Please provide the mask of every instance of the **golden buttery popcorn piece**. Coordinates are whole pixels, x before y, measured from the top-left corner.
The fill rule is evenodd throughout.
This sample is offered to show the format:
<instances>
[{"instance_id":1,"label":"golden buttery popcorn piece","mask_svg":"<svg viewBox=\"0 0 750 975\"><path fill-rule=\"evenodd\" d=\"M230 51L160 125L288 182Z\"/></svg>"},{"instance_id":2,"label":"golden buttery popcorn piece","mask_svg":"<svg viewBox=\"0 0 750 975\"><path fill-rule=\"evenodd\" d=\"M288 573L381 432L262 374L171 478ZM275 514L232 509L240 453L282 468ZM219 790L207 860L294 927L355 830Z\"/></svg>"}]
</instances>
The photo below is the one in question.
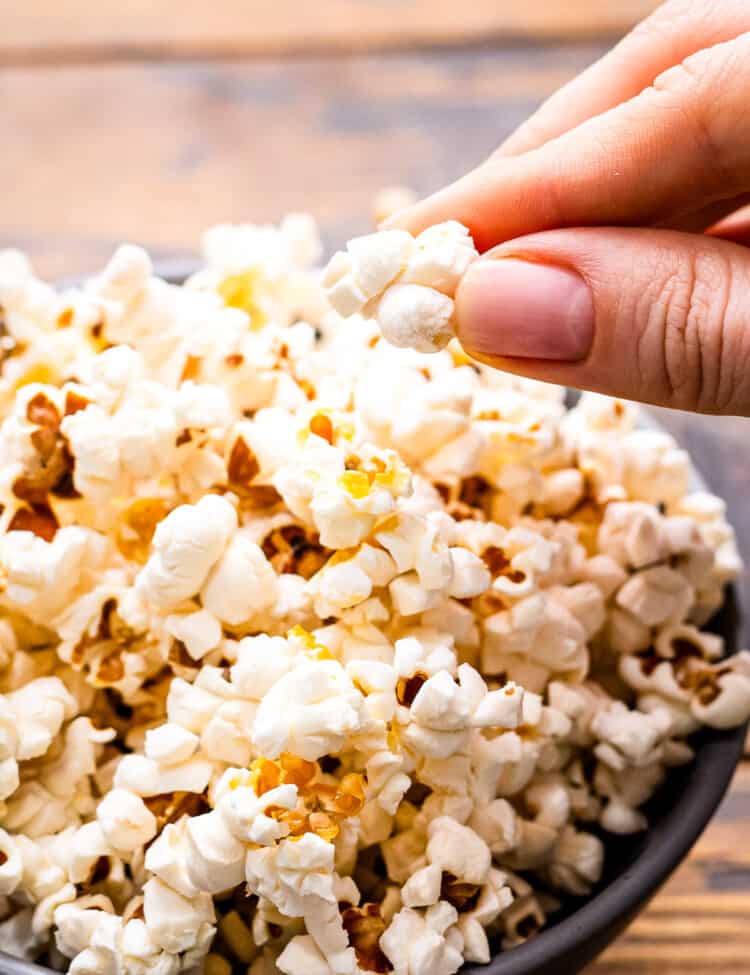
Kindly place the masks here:
<instances>
[{"instance_id":1,"label":"golden buttery popcorn piece","mask_svg":"<svg viewBox=\"0 0 750 975\"><path fill-rule=\"evenodd\" d=\"M702 726L732 727L750 715L750 653L725 658L721 639L702 630L741 564L720 500L690 491L688 456L665 434L638 429L634 406L591 394L566 410L562 390L491 371L468 360L452 339L453 296L476 252L465 228L450 222L413 236L391 230L352 241L320 272L318 235L310 218L296 215L276 226L221 226L205 234L203 267L180 287L155 278L146 252L126 244L92 282L60 294L39 280L17 251L0 254L0 949L74 972L170 975L197 970L224 975L242 965L250 975L447 975L533 937L557 897L586 897L600 880L607 847L590 828L625 834L648 828L641 809L672 768L692 758L689 736ZM406 198L393 193L377 205L382 213Z\"/></svg>"}]
</instances>

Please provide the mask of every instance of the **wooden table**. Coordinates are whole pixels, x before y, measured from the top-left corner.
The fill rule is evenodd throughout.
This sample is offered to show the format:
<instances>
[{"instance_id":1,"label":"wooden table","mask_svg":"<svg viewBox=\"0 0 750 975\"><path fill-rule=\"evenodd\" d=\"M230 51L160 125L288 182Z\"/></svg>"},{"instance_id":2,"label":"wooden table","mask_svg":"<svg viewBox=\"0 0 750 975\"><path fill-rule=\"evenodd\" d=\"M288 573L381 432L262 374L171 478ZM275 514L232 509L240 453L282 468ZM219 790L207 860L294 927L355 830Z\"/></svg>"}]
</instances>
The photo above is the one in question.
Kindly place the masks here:
<instances>
[{"instance_id":1,"label":"wooden table","mask_svg":"<svg viewBox=\"0 0 750 975\"><path fill-rule=\"evenodd\" d=\"M145 243L157 257L193 255L202 227L221 220L275 220L284 210L309 209L320 221L329 246L368 228L369 203L376 189L395 181L425 192L458 175L482 158L551 91L590 62L654 5L654 0L269 0L128 0L127 4L109 0L5 1L0 40L0 244L24 247L44 274L69 274L97 268L123 238ZM733 791L689 859L632 929L589 970L588 975L736 975L750 970L750 766L739 768ZM748 558L750 554L750 421L694 418L670 413L662 418L690 449L718 492L725 496ZM740 586L750 606L750 577Z\"/></svg>"}]
</instances>

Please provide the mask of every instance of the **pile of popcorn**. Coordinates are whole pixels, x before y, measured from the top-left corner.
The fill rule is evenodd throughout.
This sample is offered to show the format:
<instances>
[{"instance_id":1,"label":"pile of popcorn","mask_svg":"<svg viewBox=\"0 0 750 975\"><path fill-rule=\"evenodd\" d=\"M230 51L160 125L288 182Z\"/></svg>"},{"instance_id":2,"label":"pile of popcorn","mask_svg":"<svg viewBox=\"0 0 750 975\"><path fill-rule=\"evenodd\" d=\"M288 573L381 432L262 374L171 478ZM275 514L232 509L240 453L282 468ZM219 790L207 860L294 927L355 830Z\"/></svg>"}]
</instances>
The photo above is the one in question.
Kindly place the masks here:
<instances>
[{"instance_id":1,"label":"pile of popcorn","mask_svg":"<svg viewBox=\"0 0 750 975\"><path fill-rule=\"evenodd\" d=\"M59 292L39 280L18 252L0 252L0 949L78 975L175 975L180 972L310 975L448 975L531 938L564 898L587 896L600 880L605 852L600 830L625 835L648 827L641 808L674 766L690 761L693 731L737 725L750 715L750 653L724 659L722 639L702 630L741 565L721 500L689 489L690 460L665 433L639 429L632 405L592 395L566 410L563 390L497 373L469 361L452 337L454 288L477 253L465 228L446 223L415 238L398 230L353 240L321 276L317 233L310 218L291 215L277 227L220 226L205 234L203 268L180 287L155 278L146 252L125 245L85 287Z\"/></svg>"}]
</instances>

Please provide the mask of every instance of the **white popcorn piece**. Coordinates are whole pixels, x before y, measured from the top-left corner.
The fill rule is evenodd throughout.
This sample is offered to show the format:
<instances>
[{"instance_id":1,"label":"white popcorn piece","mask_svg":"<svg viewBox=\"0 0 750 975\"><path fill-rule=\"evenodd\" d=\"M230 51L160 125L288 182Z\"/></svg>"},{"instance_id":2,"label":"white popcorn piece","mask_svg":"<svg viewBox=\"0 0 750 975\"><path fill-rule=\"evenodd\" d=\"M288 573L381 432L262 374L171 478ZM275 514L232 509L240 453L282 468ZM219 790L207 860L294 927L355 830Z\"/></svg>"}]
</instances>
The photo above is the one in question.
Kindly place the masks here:
<instances>
[{"instance_id":1,"label":"white popcorn piece","mask_svg":"<svg viewBox=\"0 0 750 975\"><path fill-rule=\"evenodd\" d=\"M125 789L143 797L147 797L176 791L202 793L209 783L213 770L212 763L200 757L193 757L182 762L163 766L152 760L137 754L123 756L118 765L113 780L115 788Z\"/></svg>"},{"instance_id":2,"label":"white popcorn piece","mask_svg":"<svg viewBox=\"0 0 750 975\"><path fill-rule=\"evenodd\" d=\"M329 301L342 316L349 316L359 311L398 277L405 268L414 249L414 239L405 231L394 230L352 239L347 245L347 252L334 255L326 270L323 281Z\"/></svg>"},{"instance_id":3,"label":"white popcorn piece","mask_svg":"<svg viewBox=\"0 0 750 975\"><path fill-rule=\"evenodd\" d=\"M115 788L104 797L97 808L97 818L105 838L115 851L130 852L150 841L156 835L157 829L156 819L140 797L122 788Z\"/></svg>"},{"instance_id":4,"label":"white popcorn piece","mask_svg":"<svg viewBox=\"0 0 750 975\"><path fill-rule=\"evenodd\" d=\"M452 299L432 288L417 284L395 284L388 289L379 301L377 315L384 337L392 344L401 348L413 348L422 353L435 353L444 348L454 335L453 318L455 309Z\"/></svg>"},{"instance_id":5,"label":"white popcorn piece","mask_svg":"<svg viewBox=\"0 0 750 975\"><path fill-rule=\"evenodd\" d=\"M237 660L230 669L231 682L241 696L248 699L260 701L280 678L287 674L295 662L295 651L286 639L265 635L246 637L237 644Z\"/></svg>"},{"instance_id":6,"label":"white popcorn piece","mask_svg":"<svg viewBox=\"0 0 750 975\"><path fill-rule=\"evenodd\" d=\"M86 571L97 571L107 549L105 539L97 533L86 528L71 525L59 529L51 543L28 531L12 531L3 535L0 544L0 561L6 573L5 598L33 621L43 623L55 617L71 600L77 588L85 578Z\"/></svg>"},{"instance_id":7,"label":"white popcorn piece","mask_svg":"<svg viewBox=\"0 0 750 975\"><path fill-rule=\"evenodd\" d=\"M146 731L144 750L145 756L161 765L173 765L186 761L192 757L199 745L199 738L188 730L176 724L167 723Z\"/></svg>"},{"instance_id":8,"label":"white popcorn piece","mask_svg":"<svg viewBox=\"0 0 750 975\"><path fill-rule=\"evenodd\" d=\"M105 299L126 304L142 291L152 273L152 266L149 256L143 248L130 244L122 244L115 252L103 272L89 283L89 290Z\"/></svg>"},{"instance_id":9,"label":"white popcorn piece","mask_svg":"<svg viewBox=\"0 0 750 975\"><path fill-rule=\"evenodd\" d=\"M427 907L437 903L440 899L443 870L440 864L436 863L431 864L413 873L404 885L401 891L402 900L405 906L410 908Z\"/></svg>"},{"instance_id":10,"label":"white popcorn piece","mask_svg":"<svg viewBox=\"0 0 750 975\"><path fill-rule=\"evenodd\" d=\"M165 622L165 626L170 635L184 644L189 655L195 660L199 660L212 650L216 648L222 639L222 628L217 618L205 609L181 615L168 616Z\"/></svg>"},{"instance_id":11,"label":"white popcorn piece","mask_svg":"<svg viewBox=\"0 0 750 975\"><path fill-rule=\"evenodd\" d=\"M687 581L678 573L666 566L657 566L642 571L632 576L619 590L616 597L617 604L647 626L661 625L669 621L678 622L684 618L693 600L693 590Z\"/></svg>"},{"instance_id":12,"label":"white popcorn piece","mask_svg":"<svg viewBox=\"0 0 750 975\"><path fill-rule=\"evenodd\" d=\"M23 687L5 696L5 701L13 717L17 742L13 750L16 760L26 760L39 757L45 753L60 730L64 721L73 717L77 711L77 703L60 679L55 677L46 677L31 681Z\"/></svg>"},{"instance_id":13,"label":"white popcorn piece","mask_svg":"<svg viewBox=\"0 0 750 975\"><path fill-rule=\"evenodd\" d=\"M691 711L698 721L713 728L724 729L734 727L747 721L750 716L750 668L745 667L744 672L734 671L730 669L723 673L719 668L713 688L709 688L702 694L700 690L691 702Z\"/></svg>"},{"instance_id":14,"label":"white popcorn piece","mask_svg":"<svg viewBox=\"0 0 750 975\"><path fill-rule=\"evenodd\" d=\"M188 879L195 889L207 893L212 894L233 888L241 883L244 875L244 846L227 828L220 817L213 813L190 817L187 821L185 832L188 846L186 865Z\"/></svg>"},{"instance_id":15,"label":"white popcorn piece","mask_svg":"<svg viewBox=\"0 0 750 975\"><path fill-rule=\"evenodd\" d=\"M250 540L246 534L238 532L234 536L223 555L211 571L201 591L201 599L205 610L221 621L231 626L238 626L272 606L277 598L276 574L259 546Z\"/></svg>"},{"instance_id":16,"label":"white popcorn piece","mask_svg":"<svg viewBox=\"0 0 750 975\"><path fill-rule=\"evenodd\" d=\"M186 816L175 823L168 823L147 850L144 862L146 869L170 887L187 898L195 897L199 892L190 879L188 870L189 844L186 832L188 820Z\"/></svg>"},{"instance_id":17,"label":"white popcorn piece","mask_svg":"<svg viewBox=\"0 0 750 975\"><path fill-rule=\"evenodd\" d=\"M381 451L369 445L361 445L355 469L347 468L345 451L317 437L308 437L303 450L274 476L274 484L291 512L308 524L312 523L319 533L321 545L335 549L355 547L360 544L374 527L377 519L393 511L395 499L410 493L411 479L408 470L393 451Z\"/></svg>"},{"instance_id":18,"label":"white popcorn piece","mask_svg":"<svg viewBox=\"0 0 750 975\"><path fill-rule=\"evenodd\" d=\"M158 525L153 541L154 553L136 580L136 591L147 601L160 609L169 609L196 594L204 583L212 567L221 557L237 524L237 515L233 506L223 498L208 494L194 506L184 505L174 510Z\"/></svg>"},{"instance_id":19,"label":"white popcorn piece","mask_svg":"<svg viewBox=\"0 0 750 975\"><path fill-rule=\"evenodd\" d=\"M384 290L406 267L414 250L414 242L410 234L405 231L392 230L353 239L347 245L347 251L351 261L353 275L357 283L369 300Z\"/></svg>"},{"instance_id":20,"label":"white popcorn piece","mask_svg":"<svg viewBox=\"0 0 750 975\"><path fill-rule=\"evenodd\" d=\"M448 295L453 295L461 278L476 257L477 253L467 228L456 221L449 221L426 229L416 239L416 247L404 275L403 280L433 288Z\"/></svg>"},{"instance_id":21,"label":"white popcorn piece","mask_svg":"<svg viewBox=\"0 0 750 975\"><path fill-rule=\"evenodd\" d=\"M467 549L459 547L451 547L450 552L453 573L448 595L456 599L464 599L479 596L489 587L492 576L482 560Z\"/></svg>"},{"instance_id":22,"label":"white popcorn piece","mask_svg":"<svg viewBox=\"0 0 750 975\"><path fill-rule=\"evenodd\" d=\"M333 970L312 937L307 935L293 937L276 961L277 968L286 975L333 975Z\"/></svg>"},{"instance_id":23,"label":"white popcorn piece","mask_svg":"<svg viewBox=\"0 0 750 975\"><path fill-rule=\"evenodd\" d=\"M153 878L143 886L144 900L143 906L145 923L152 938L160 948L173 953L185 952L194 946L201 934L201 929L212 927L215 915L211 898L205 894L201 894L194 898L186 898L174 891L157 879Z\"/></svg>"},{"instance_id":24,"label":"white popcorn piece","mask_svg":"<svg viewBox=\"0 0 750 975\"><path fill-rule=\"evenodd\" d=\"M467 883L481 885L486 882L491 864L491 856L489 848L482 838L469 827L461 825L449 817L439 817L431 822L428 829L429 841L427 847L427 858L431 864L439 866L442 870Z\"/></svg>"},{"instance_id":25,"label":"white popcorn piece","mask_svg":"<svg viewBox=\"0 0 750 975\"><path fill-rule=\"evenodd\" d=\"M334 849L332 845L313 833L306 833L296 842L284 841L277 847L263 847L249 850L245 862L246 877L249 890L269 899L282 914L291 917L302 917L336 903L332 879Z\"/></svg>"},{"instance_id":26,"label":"white popcorn piece","mask_svg":"<svg viewBox=\"0 0 750 975\"><path fill-rule=\"evenodd\" d=\"M70 878L74 883L81 884L89 881L101 857L110 855L112 851L111 847L98 820L93 820L80 826L76 831L72 839L71 849L68 870Z\"/></svg>"},{"instance_id":27,"label":"white popcorn piece","mask_svg":"<svg viewBox=\"0 0 750 975\"><path fill-rule=\"evenodd\" d=\"M368 599L374 588L386 586L396 574L396 568L391 557L383 550L364 543L352 557L342 561L331 560L308 583L307 590L313 597L315 610L321 618L340 614L344 610L358 605Z\"/></svg>"},{"instance_id":28,"label":"white popcorn piece","mask_svg":"<svg viewBox=\"0 0 750 975\"><path fill-rule=\"evenodd\" d=\"M592 888L601 878L604 859L604 848L600 839L592 834L577 831L572 827L566 826L562 831L554 850L552 861L548 869L550 878L555 887L569 892L577 896L584 896L590 893Z\"/></svg>"},{"instance_id":29,"label":"white popcorn piece","mask_svg":"<svg viewBox=\"0 0 750 975\"><path fill-rule=\"evenodd\" d=\"M439 902L422 914L407 907L398 912L380 940L380 945L397 975L453 975L461 966L463 959L463 939L451 937L458 915L455 908L445 902Z\"/></svg>"},{"instance_id":30,"label":"white popcorn piece","mask_svg":"<svg viewBox=\"0 0 750 975\"><path fill-rule=\"evenodd\" d=\"M312 761L325 754L338 751L347 736L356 733L360 723L360 714L363 698L339 663L332 660L307 661L277 681L263 699L257 713L253 729L253 741L261 753L273 759L286 750Z\"/></svg>"},{"instance_id":31,"label":"white popcorn piece","mask_svg":"<svg viewBox=\"0 0 750 975\"><path fill-rule=\"evenodd\" d=\"M604 517L598 537L598 546L601 553L609 556L621 565L638 570L662 561L670 554L669 540L665 528L664 521L653 506L640 502L622 502L608 505Z\"/></svg>"}]
</instances>

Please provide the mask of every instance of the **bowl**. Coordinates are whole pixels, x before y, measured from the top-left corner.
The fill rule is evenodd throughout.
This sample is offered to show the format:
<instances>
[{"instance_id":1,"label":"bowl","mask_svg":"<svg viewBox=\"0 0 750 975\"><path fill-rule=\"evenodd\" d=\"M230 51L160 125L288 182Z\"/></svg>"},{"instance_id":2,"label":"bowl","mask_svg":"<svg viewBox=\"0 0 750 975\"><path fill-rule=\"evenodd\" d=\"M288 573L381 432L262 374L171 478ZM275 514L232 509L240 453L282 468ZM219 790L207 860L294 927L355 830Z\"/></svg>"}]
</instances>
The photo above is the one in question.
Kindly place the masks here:
<instances>
[{"instance_id":1,"label":"bowl","mask_svg":"<svg viewBox=\"0 0 750 975\"><path fill-rule=\"evenodd\" d=\"M461 975L577 975L620 935L682 862L711 819L728 788L744 750L747 726L722 732L705 729L691 738L697 756L690 764L671 771L661 787L644 808L651 827L643 833L621 838L606 834L606 857L603 878L588 898L568 900L541 933L521 946L497 953L487 965L467 965L461 971ZM707 628L723 636L729 653L736 652L739 613L734 590L729 587L724 605ZM50 969L0 953L0 975L50 975ZM157 273L174 283L181 283L192 268L176 263L157 266ZM706 484L698 472L693 470L694 489L706 489ZM659 427L650 416L645 424Z\"/></svg>"}]
</instances>

